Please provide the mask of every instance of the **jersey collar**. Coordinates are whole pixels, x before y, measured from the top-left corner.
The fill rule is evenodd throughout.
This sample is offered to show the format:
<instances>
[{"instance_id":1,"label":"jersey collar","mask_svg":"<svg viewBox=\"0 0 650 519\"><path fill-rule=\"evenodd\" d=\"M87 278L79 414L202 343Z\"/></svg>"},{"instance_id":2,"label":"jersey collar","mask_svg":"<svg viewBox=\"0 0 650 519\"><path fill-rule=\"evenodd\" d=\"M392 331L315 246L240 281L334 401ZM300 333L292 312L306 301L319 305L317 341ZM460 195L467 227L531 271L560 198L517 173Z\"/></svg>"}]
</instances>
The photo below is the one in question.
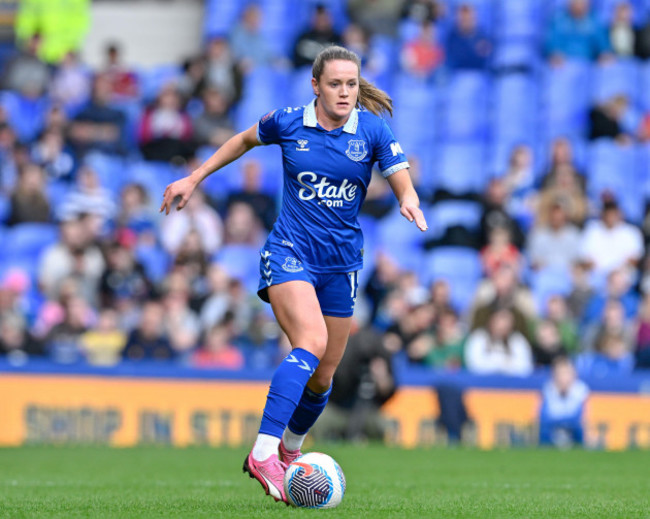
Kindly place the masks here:
<instances>
[{"instance_id":1,"label":"jersey collar","mask_svg":"<svg viewBox=\"0 0 650 519\"><path fill-rule=\"evenodd\" d=\"M317 118L315 110L315 98L305 108L303 114L303 125L309 127L317 128ZM349 118L343 127L343 131L350 134L356 134L358 125L358 109L354 108L350 114Z\"/></svg>"}]
</instances>

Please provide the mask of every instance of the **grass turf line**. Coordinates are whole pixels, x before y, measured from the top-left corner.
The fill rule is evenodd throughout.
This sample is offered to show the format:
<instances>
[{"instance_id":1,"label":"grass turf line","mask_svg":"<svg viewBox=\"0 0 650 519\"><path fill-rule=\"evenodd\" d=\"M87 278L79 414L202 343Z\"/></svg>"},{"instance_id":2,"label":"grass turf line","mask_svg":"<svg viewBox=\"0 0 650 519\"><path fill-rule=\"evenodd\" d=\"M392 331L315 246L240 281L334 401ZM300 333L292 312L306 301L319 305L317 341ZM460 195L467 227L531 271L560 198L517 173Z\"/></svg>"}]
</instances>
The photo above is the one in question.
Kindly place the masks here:
<instances>
[{"instance_id":1,"label":"grass turf line","mask_svg":"<svg viewBox=\"0 0 650 519\"><path fill-rule=\"evenodd\" d=\"M0 517L13 519L52 518L112 518L303 517L307 514L325 514L329 517L368 517L377 518L412 517L504 519L521 518L650 519L650 484L648 480L650 452L638 451L615 453L580 451L527 450L485 451L458 449L402 450L376 446L362 447L337 445L315 447L333 456L342 466L348 482L348 490L341 506L332 511L319 511L292 509L265 496L260 485L240 471L246 451L241 449L139 447L130 449L112 449L104 447L56 447L36 446L0 449Z\"/></svg>"}]
</instances>

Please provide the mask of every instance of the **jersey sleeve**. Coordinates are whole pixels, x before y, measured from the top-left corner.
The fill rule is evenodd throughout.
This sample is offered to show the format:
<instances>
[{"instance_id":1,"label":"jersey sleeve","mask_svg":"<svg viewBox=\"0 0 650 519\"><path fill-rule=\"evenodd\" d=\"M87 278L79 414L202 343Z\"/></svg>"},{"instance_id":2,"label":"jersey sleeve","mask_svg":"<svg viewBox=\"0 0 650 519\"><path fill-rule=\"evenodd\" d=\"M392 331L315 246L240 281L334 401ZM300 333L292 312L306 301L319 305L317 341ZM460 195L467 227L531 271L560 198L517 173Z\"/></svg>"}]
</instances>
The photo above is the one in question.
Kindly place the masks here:
<instances>
[{"instance_id":1,"label":"jersey sleeve","mask_svg":"<svg viewBox=\"0 0 650 519\"><path fill-rule=\"evenodd\" d=\"M263 145L276 144L280 142L281 129L280 122L280 117L283 112L280 110L273 110L259 119L257 126L257 138L259 143Z\"/></svg>"},{"instance_id":2,"label":"jersey sleeve","mask_svg":"<svg viewBox=\"0 0 650 519\"><path fill-rule=\"evenodd\" d=\"M396 140L391 130L385 121L381 120L378 133L378 138L375 147L374 157L384 178L385 178L400 170L410 167L406 157L399 144Z\"/></svg>"}]
</instances>

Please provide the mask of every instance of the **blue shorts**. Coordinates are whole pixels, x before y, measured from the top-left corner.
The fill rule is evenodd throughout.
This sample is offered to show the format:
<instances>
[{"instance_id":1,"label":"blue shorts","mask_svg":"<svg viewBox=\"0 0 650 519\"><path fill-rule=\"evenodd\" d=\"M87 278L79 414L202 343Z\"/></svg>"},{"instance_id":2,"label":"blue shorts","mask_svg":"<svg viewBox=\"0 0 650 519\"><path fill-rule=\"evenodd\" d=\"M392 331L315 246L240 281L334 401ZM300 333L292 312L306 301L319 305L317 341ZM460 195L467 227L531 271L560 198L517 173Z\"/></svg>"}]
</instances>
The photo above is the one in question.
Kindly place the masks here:
<instances>
[{"instance_id":1,"label":"blue shorts","mask_svg":"<svg viewBox=\"0 0 650 519\"><path fill-rule=\"evenodd\" d=\"M300 280L308 282L314 287L323 315L337 317L349 317L353 315L358 285L358 271L349 272L319 273L310 272L307 266L295 257L294 249L284 246L267 244L261 251L260 272L261 277L258 290L258 296L264 301L269 303L267 287L290 281Z\"/></svg>"}]
</instances>

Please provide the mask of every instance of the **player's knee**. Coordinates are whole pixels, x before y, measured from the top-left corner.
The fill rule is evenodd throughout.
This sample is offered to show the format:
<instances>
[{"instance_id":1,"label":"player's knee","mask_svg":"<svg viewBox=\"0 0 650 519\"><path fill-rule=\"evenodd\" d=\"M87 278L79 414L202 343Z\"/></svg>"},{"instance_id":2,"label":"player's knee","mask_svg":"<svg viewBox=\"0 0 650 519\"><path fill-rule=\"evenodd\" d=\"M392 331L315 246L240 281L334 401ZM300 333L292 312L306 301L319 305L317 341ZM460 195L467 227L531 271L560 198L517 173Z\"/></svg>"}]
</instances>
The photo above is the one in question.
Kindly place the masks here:
<instances>
[{"instance_id":1,"label":"player's knee","mask_svg":"<svg viewBox=\"0 0 650 519\"><path fill-rule=\"evenodd\" d=\"M327 333L327 332L314 334L309 337L307 337L301 342L300 346L316 356L319 360L322 359L325 353L327 345Z\"/></svg>"}]
</instances>

